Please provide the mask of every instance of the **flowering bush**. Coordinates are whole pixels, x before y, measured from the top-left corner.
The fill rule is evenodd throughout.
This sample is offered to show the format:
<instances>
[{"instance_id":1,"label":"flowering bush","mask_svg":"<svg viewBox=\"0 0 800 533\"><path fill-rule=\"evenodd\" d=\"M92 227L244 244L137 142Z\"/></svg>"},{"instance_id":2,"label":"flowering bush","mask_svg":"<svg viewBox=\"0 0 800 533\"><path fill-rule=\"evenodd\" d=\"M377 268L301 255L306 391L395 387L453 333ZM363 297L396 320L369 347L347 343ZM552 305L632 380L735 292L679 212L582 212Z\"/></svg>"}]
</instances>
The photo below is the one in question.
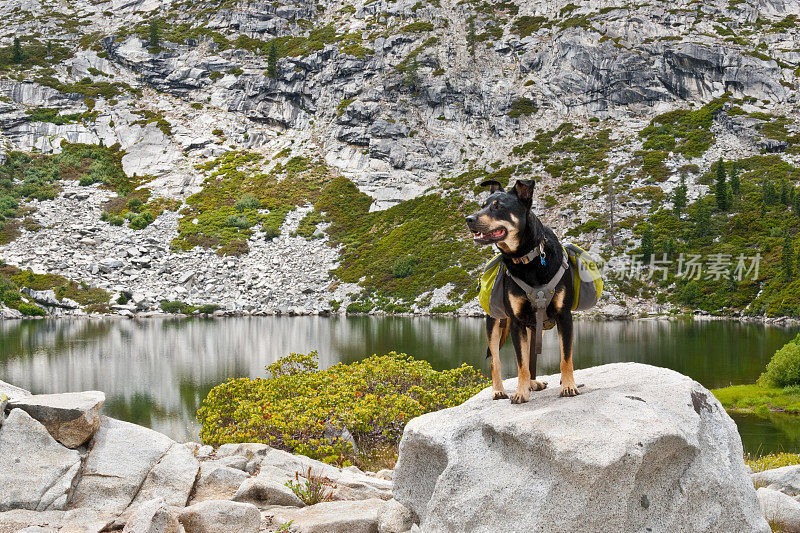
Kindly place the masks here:
<instances>
[{"instance_id":1,"label":"flowering bush","mask_svg":"<svg viewBox=\"0 0 800 533\"><path fill-rule=\"evenodd\" d=\"M318 370L315 351L308 354L291 354L266 367L270 378L245 378L231 379L213 388L203 402L196 416L202 425L200 436L204 443L216 446L226 443L249 442L262 442L281 449L340 465L352 464L356 457L351 441L341 438L343 430L347 429L361 450L397 445L407 421L422 414L458 405L489 384L481 372L466 364L453 370L435 371L428 362L416 360L404 354L375 355L351 364L338 364L326 370Z\"/></svg>"}]
</instances>

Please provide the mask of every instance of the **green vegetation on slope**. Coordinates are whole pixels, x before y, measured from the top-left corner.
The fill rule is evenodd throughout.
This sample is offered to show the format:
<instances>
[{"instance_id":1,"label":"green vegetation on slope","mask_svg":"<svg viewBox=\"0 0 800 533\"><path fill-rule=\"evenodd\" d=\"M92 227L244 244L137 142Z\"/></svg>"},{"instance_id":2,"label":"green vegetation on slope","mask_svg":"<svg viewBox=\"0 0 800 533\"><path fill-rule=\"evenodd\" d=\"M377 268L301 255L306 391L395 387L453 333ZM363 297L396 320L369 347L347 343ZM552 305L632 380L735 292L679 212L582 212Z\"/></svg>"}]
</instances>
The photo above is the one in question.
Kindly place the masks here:
<instances>
[{"instance_id":1,"label":"green vegetation on slope","mask_svg":"<svg viewBox=\"0 0 800 533\"><path fill-rule=\"evenodd\" d=\"M266 367L270 377L266 379L233 378L211 390L196 415L202 426L200 436L203 442L215 446L225 443L246 442L262 442L281 449L340 465L370 463L370 454L388 449L390 458L396 458L396 449L407 421L423 414L461 404L489 384L481 372L467 365L452 370L434 371L428 362L416 360L404 354L375 355L351 364L340 363L326 370L317 370L316 352L307 355L291 354ZM349 441L336 437L346 428L354 438L361 454L357 456Z\"/></svg>"},{"instance_id":2,"label":"green vegetation on slope","mask_svg":"<svg viewBox=\"0 0 800 533\"><path fill-rule=\"evenodd\" d=\"M58 299L68 298L80 304L88 312L107 312L110 296L108 292L102 289L90 287L83 282L79 283L56 274L36 274L28 270L22 270L16 267L3 264L0 268L0 302L7 307L18 310L26 315L41 316L45 314L41 308L32 303L27 303L22 300L24 296L19 290L25 287L39 291L53 289Z\"/></svg>"}]
</instances>

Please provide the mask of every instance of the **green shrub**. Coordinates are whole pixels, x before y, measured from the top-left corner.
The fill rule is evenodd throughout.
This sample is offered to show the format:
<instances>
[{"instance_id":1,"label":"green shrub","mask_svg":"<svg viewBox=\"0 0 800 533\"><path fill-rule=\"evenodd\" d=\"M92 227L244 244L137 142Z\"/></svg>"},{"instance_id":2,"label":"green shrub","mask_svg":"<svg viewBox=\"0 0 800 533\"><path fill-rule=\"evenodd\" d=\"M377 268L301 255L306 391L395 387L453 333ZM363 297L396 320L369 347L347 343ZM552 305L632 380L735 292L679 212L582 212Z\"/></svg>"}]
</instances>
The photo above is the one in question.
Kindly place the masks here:
<instances>
[{"instance_id":1,"label":"green shrub","mask_svg":"<svg viewBox=\"0 0 800 533\"><path fill-rule=\"evenodd\" d=\"M242 229L248 229L251 225L247 217L243 215L229 215L224 222L226 226L234 227Z\"/></svg>"},{"instance_id":2,"label":"green shrub","mask_svg":"<svg viewBox=\"0 0 800 533\"><path fill-rule=\"evenodd\" d=\"M763 387L783 387L800 384L800 333L796 338L786 344L775 352L768 364L765 371L758 379L758 384Z\"/></svg>"},{"instance_id":3,"label":"green shrub","mask_svg":"<svg viewBox=\"0 0 800 533\"><path fill-rule=\"evenodd\" d=\"M41 308L37 305L23 302L18 305L17 310L21 312L23 315L30 316L45 316L46 312Z\"/></svg>"},{"instance_id":4,"label":"green shrub","mask_svg":"<svg viewBox=\"0 0 800 533\"><path fill-rule=\"evenodd\" d=\"M394 278L403 278L412 275L417 261L413 256L405 256L397 259L393 266L392 273Z\"/></svg>"},{"instance_id":5,"label":"green shrub","mask_svg":"<svg viewBox=\"0 0 800 533\"><path fill-rule=\"evenodd\" d=\"M250 210L256 210L261 207L261 203L254 195L250 194L244 194L235 204L235 209L239 212Z\"/></svg>"},{"instance_id":6,"label":"green shrub","mask_svg":"<svg viewBox=\"0 0 800 533\"><path fill-rule=\"evenodd\" d=\"M184 313L186 308L187 308L187 304L181 301L165 301L160 302L160 308L166 313Z\"/></svg>"},{"instance_id":7,"label":"green shrub","mask_svg":"<svg viewBox=\"0 0 800 533\"><path fill-rule=\"evenodd\" d=\"M134 199L129 200L127 204L128 209L133 212L138 213L142 208L144 204L143 203L141 199L137 198L132 198Z\"/></svg>"},{"instance_id":8,"label":"green shrub","mask_svg":"<svg viewBox=\"0 0 800 533\"><path fill-rule=\"evenodd\" d=\"M467 365L452 370L434 371L429 362L416 360L404 354L391 353L381 356L374 355L361 361L348 364L340 363L326 370L317 370L316 351L307 355L291 354L266 367L271 377L267 379L232 379L212 389L204 401L197 415L202 427L200 435L204 443L215 445L237 442L262 442L278 448L341 465L348 464L357 459L350 443L330 436L331 428L338 432L347 427L360 449L397 445L409 420L422 414L458 405L488 385L486 378L477 370Z\"/></svg>"},{"instance_id":9,"label":"green shrub","mask_svg":"<svg viewBox=\"0 0 800 533\"><path fill-rule=\"evenodd\" d=\"M149 211L145 211L132 217L129 224L131 228L138 230L142 229L148 226L154 220L154 216Z\"/></svg>"},{"instance_id":10,"label":"green shrub","mask_svg":"<svg viewBox=\"0 0 800 533\"><path fill-rule=\"evenodd\" d=\"M197 309L200 314L212 314L216 311L220 309L220 306L216 304L205 304L203 305L202 305Z\"/></svg>"}]
</instances>

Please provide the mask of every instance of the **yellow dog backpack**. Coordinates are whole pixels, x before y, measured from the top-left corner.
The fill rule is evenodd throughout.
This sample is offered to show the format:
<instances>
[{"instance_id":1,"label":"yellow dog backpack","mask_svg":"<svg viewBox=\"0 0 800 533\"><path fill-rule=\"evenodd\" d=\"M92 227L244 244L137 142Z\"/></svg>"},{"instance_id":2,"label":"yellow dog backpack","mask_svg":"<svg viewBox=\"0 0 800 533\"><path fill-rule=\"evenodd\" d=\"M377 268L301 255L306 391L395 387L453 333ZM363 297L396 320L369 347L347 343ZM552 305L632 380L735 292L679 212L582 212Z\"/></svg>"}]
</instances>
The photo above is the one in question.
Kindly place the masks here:
<instances>
[{"instance_id":1,"label":"yellow dog backpack","mask_svg":"<svg viewBox=\"0 0 800 533\"><path fill-rule=\"evenodd\" d=\"M589 309L597 303L602 293L603 283L599 269L593 258L581 248L573 244L566 244L563 248L567 256L573 280L574 296L572 310L579 311ZM507 318L503 300L503 285L506 274L500 253L486 264L480 277L479 302L486 313L495 318Z\"/></svg>"}]
</instances>

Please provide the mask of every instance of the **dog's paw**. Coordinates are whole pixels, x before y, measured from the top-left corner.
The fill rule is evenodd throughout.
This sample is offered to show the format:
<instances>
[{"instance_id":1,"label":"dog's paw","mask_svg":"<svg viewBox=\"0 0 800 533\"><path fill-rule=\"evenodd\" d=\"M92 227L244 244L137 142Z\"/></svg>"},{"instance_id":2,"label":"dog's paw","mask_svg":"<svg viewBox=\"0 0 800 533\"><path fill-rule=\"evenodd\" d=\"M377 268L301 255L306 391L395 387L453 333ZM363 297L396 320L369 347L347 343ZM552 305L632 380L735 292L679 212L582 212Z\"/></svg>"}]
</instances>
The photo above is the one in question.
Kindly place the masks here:
<instances>
[{"instance_id":1,"label":"dog's paw","mask_svg":"<svg viewBox=\"0 0 800 533\"><path fill-rule=\"evenodd\" d=\"M497 391L492 391L492 400L508 399L508 396L504 390L501 390Z\"/></svg>"},{"instance_id":2,"label":"dog's paw","mask_svg":"<svg viewBox=\"0 0 800 533\"><path fill-rule=\"evenodd\" d=\"M547 387L547 383L545 382L540 381L536 380L531 380L530 385L530 390L535 391L539 391L543 390Z\"/></svg>"},{"instance_id":3,"label":"dog's paw","mask_svg":"<svg viewBox=\"0 0 800 533\"><path fill-rule=\"evenodd\" d=\"M561 397L573 397L579 394L577 387L574 383L568 384L562 384L560 394Z\"/></svg>"},{"instance_id":4,"label":"dog's paw","mask_svg":"<svg viewBox=\"0 0 800 533\"><path fill-rule=\"evenodd\" d=\"M529 401L529 391L517 391L511 395L510 400L511 404L520 404L525 403Z\"/></svg>"}]
</instances>

